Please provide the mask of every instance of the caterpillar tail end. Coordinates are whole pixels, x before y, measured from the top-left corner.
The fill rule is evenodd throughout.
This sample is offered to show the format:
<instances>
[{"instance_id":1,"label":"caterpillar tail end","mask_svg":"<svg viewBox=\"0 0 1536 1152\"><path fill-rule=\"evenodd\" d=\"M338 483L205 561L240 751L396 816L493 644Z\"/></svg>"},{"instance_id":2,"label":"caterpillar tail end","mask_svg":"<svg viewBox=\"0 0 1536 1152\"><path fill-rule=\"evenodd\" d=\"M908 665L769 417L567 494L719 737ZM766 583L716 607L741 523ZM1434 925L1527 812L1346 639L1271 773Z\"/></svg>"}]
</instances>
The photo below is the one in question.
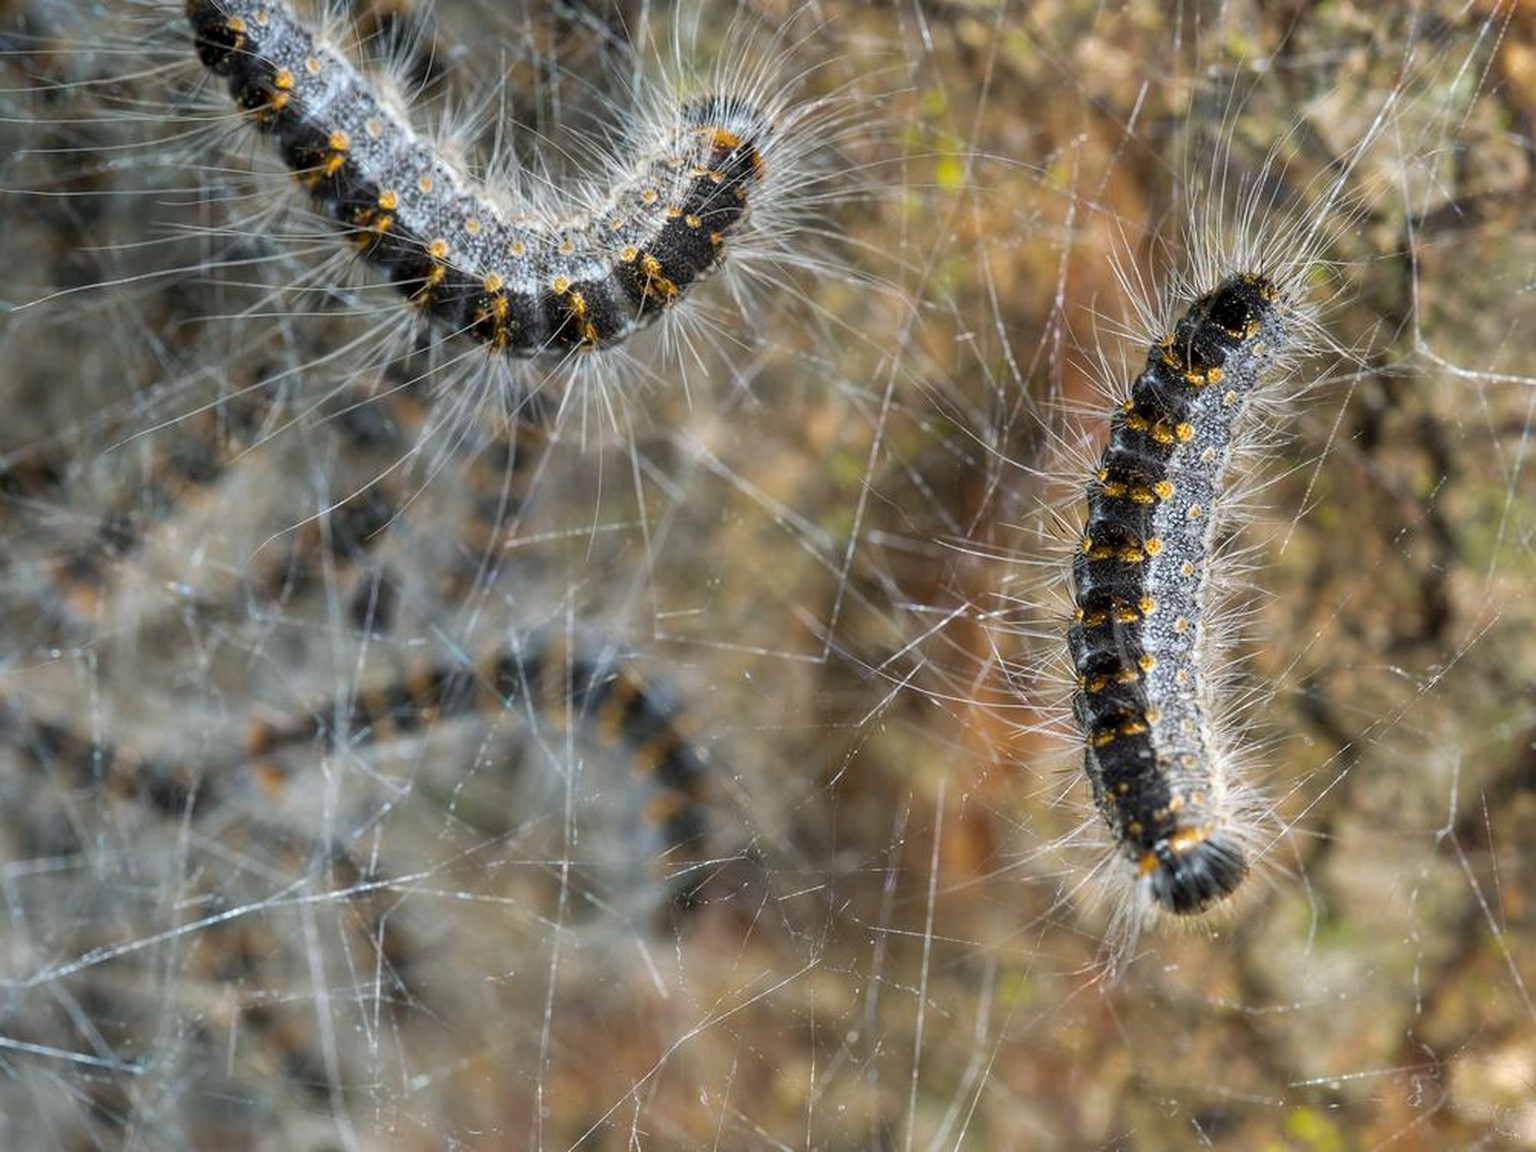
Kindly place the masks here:
<instances>
[{"instance_id":1,"label":"caterpillar tail end","mask_svg":"<svg viewBox=\"0 0 1536 1152\"><path fill-rule=\"evenodd\" d=\"M1247 876L1250 867L1244 850L1227 833L1188 829L1158 842L1137 861L1138 872L1153 901L1159 908L1178 916L1198 915L1231 896Z\"/></svg>"}]
</instances>

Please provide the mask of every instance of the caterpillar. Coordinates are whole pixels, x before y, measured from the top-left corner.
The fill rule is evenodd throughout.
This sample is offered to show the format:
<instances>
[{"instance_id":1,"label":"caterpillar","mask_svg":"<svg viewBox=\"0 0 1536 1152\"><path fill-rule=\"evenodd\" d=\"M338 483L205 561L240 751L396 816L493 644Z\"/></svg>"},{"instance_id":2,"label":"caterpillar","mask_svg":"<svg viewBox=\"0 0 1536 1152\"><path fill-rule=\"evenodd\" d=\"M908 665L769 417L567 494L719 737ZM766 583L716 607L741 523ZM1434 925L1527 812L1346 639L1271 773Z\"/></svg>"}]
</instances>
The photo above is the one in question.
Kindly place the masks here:
<instances>
[{"instance_id":1,"label":"caterpillar","mask_svg":"<svg viewBox=\"0 0 1536 1152\"><path fill-rule=\"evenodd\" d=\"M1149 353L1147 363L1112 422L1107 445L1087 490L1088 515L1072 570L1076 606L1067 645L1079 681L1072 708L1086 739L1085 764L1096 804L1153 903L1180 916L1200 913L1233 893L1249 871L1247 857L1229 817L1227 750L1221 747L1203 702L1205 641L1217 516L1236 427L1256 386L1279 364L1290 341L1286 308L1275 283L1260 273L1232 275L1199 298Z\"/></svg>"},{"instance_id":2,"label":"caterpillar","mask_svg":"<svg viewBox=\"0 0 1536 1152\"><path fill-rule=\"evenodd\" d=\"M695 865L707 843L710 770L700 748L683 730L680 709L649 684L633 663L613 650L571 647L564 639L536 637L518 638L492 647L473 666L430 664L359 691L346 700L323 702L293 723L254 722L246 748L258 772L282 774L274 759L284 750L318 741L330 748L385 741L417 732L431 723L472 713L497 714L520 703L547 721L584 730L592 741L621 753L648 798L639 806L645 822L658 830L662 857L676 871L670 884L675 904L685 908L695 904L704 876Z\"/></svg>"},{"instance_id":3,"label":"caterpillar","mask_svg":"<svg viewBox=\"0 0 1536 1152\"><path fill-rule=\"evenodd\" d=\"M614 187L603 203L564 219L503 205L413 128L405 116L374 92L342 53L317 41L285 3L189 0L186 8L201 63L226 81L233 100L274 144L317 208L340 225L366 261L379 269L412 304L442 327L512 356L611 346L665 313L722 260L728 236L744 221L750 194L758 183L771 128L765 113L737 95L704 95L679 102L675 123L651 143L655 151Z\"/></svg>"},{"instance_id":4,"label":"caterpillar","mask_svg":"<svg viewBox=\"0 0 1536 1152\"><path fill-rule=\"evenodd\" d=\"M1042 628L1051 650L1024 673L1026 701L1045 679L1063 671L1070 734L1097 813L1088 822L1108 832L1109 850L1086 879L1100 882L1113 905L1106 955L1109 972L1118 976L1142 930L1163 916L1190 925L1230 908L1253 874L1273 864L1273 848L1286 833L1277 808L1252 778L1258 744L1250 717L1269 687L1236 676L1232 648L1260 580L1243 522L1256 512L1254 497L1272 477L1259 461L1291 436L1299 397L1355 375L1368 337L1343 336L1333 327L1351 291L1343 259L1361 222L1390 208L1393 189L1383 186L1376 160L1417 129L1406 86L1391 89L1361 114L1348 143L1309 168L1292 155L1298 141L1283 135L1249 165L1239 161L1235 142L1242 115L1229 107L1184 177L1182 255L1154 286L1133 257L1111 260L1118 287L1131 299L1132 337L1144 351L1128 386L1105 375L1099 383L1112 405L1106 422L1099 407L1062 440L1080 455L1034 474L1070 487L1076 516L1054 507L1050 515L1070 533L1059 562L1041 564L1043 585L1020 599L1044 605L1064 593L1067 611ZM1097 447L1095 427L1109 426ZM1316 370L1297 379L1302 362Z\"/></svg>"},{"instance_id":5,"label":"caterpillar","mask_svg":"<svg viewBox=\"0 0 1536 1152\"><path fill-rule=\"evenodd\" d=\"M30 719L19 701L0 696L0 733L36 770L49 773L60 786L144 805L165 816L186 817L228 801L243 779L271 790L289 786L299 769L281 763L285 754L318 742L327 749L384 743L422 732L431 724L476 713L495 716L522 703L539 721L579 730L596 745L622 754L646 797L637 807L646 822L658 831L662 855L675 870L670 886L678 907L693 907L704 878L695 866L707 842L710 769L704 752L685 731L681 708L616 650L573 648L562 639L518 637L490 648L472 667L451 663L430 664L363 688L343 701L323 701L292 722L252 718L238 755L225 765L214 751L211 770L118 747L58 720Z\"/></svg>"}]
</instances>

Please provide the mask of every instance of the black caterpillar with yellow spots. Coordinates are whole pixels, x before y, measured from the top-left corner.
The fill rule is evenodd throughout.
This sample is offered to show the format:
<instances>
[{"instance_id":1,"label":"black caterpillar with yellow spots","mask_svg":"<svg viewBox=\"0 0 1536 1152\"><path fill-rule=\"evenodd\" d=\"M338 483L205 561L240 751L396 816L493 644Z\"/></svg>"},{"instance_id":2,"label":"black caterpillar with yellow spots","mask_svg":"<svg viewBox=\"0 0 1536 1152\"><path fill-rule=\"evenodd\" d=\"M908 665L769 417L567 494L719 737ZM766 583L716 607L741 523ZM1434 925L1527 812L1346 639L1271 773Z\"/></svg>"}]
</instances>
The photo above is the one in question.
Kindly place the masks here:
<instances>
[{"instance_id":1,"label":"black caterpillar with yellow spots","mask_svg":"<svg viewBox=\"0 0 1536 1152\"><path fill-rule=\"evenodd\" d=\"M586 740L627 760L639 799L636 805L644 824L653 831L670 879L667 884L675 907L686 908L695 904L705 876L699 866L708 837L709 770L703 752L685 731L681 708L642 676L633 660L610 648L586 648L556 637L520 636L492 647L473 666L457 663L428 664L359 691L340 703L325 701L291 723L257 723L248 737L248 755L259 771L283 750L320 742L328 748L383 742L422 731L435 723L474 713L495 717L510 709L525 711L541 723L579 732Z\"/></svg>"},{"instance_id":2,"label":"black caterpillar with yellow spots","mask_svg":"<svg viewBox=\"0 0 1536 1152\"><path fill-rule=\"evenodd\" d=\"M1262 274L1242 273L1227 277L1193 303L1169 333L1151 347L1146 364L1112 423L1109 438L1087 490L1088 516L1073 567L1075 613L1067 644L1078 682L1072 707L1086 739L1085 765L1097 804L1121 851L1135 869L1138 886L1158 908L1180 915L1198 914L1232 894L1246 877L1250 864L1231 806L1230 749L1222 747L1209 711L1208 624L1212 556L1234 431L1256 386L1280 361L1289 342L1290 321L1277 284Z\"/></svg>"},{"instance_id":3,"label":"black caterpillar with yellow spots","mask_svg":"<svg viewBox=\"0 0 1536 1152\"><path fill-rule=\"evenodd\" d=\"M438 326L514 358L616 345L669 310L724 258L728 238L747 217L749 196L760 178L770 122L751 100L714 93L676 102L674 122L660 129L628 176L583 210L563 215L509 205L447 157L361 75L347 57L306 28L283 0L187 0L186 8L201 63L226 80L233 100L278 150L319 211L342 226L368 262Z\"/></svg>"},{"instance_id":4,"label":"black caterpillar with yellow spots","mask_svg":"<svg viewBox=\"0 0 1536 1152\"><path fill-rule=\"evenodd\" d=\"M253 785L273 794L314 785L292 764L286 754L320 746L324 751L389 743L474 714L495 720L509 711L522 713L544 730L570 731L590 746L627 765L632 781L610 780L604 790L633 793L628 805L636 819L631 834L641 832L666 872L666 893L679 911L697 906L709 870L701 866L710 839L707 807L713 793L707 756L687 730L683 709L671 694L645 678L632 658L614 648L571 644L562 637L516 636L491 648L475 663L428 663L362 688L343 699L321 701L290 721L254 720L233 756L214 751L196 760L144 755L79 729L73 721L33 719L25 702L0 692L0 742L17 750L34 770L47 774L56 789L141 805L169 818L196 820Z\"/></svg>"}]
</instances>

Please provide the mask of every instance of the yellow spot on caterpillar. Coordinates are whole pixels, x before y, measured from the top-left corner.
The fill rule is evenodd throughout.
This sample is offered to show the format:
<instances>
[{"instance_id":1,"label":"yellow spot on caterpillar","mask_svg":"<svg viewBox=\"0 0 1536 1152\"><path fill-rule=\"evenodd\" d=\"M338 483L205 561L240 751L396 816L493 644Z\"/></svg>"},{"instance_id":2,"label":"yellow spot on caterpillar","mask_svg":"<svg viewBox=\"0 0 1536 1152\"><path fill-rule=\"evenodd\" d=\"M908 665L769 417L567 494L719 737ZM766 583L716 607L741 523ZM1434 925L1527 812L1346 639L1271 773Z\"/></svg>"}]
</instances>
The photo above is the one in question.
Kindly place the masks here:
<instances>
[{"instance_id":1,"label":"yellow spot on caterpillar","mask_svg":"<svg viewBox=\"0 0 1536 1152\"><path fill-rule=\"evenodd\" d=\"M268 750L275 739L277 732L275 728L263 722L257 721L252 724L247 733L246 742L247 753L253 757L260 756Z\"/></svg>"},{"instance_id":2,"label":"yellow spot on caterpillar","mask_svg":"<svg viewBox=\"0 0 1536 1152\"><path fill-rule=\"evenodd\" d=\"M1142 672L1149 672L1155 667L1157 662L1155 657L1150 654L1143 654L1138 660L1138 666Z\"/></svg>"},{"instance_id":3,"label":"yellow spot on caterpillar","mask_svg":"<svg viewBox=\"0 0 1536 1152\"><path fill-rule=\"evenodd\" d=\"M328 141L328 154L320 166L320 172L327 176L333 175L345 164L347 151L350 147L350 138L346 132L338 129L331 132Z\"/></svg>"},{"instance_id":4,"label":"yellow spot on caterpillar","mask_svg":"<svg viewBox=\"0 0 1536 1152\"><path fill-rule=\"evenodd\" d=\"M659 193L655 188L646 188L641 192L640 197L642 204L649 206L657 202L660 198Z\"/></svg>"},{"instance_id":5,"label":"yellow spot on caterpillar","mask_svg":"<svg viewBox=\"0 0 1536 1152\"><path fill-rule=\"evenodd\" d=\"M275 798L281 795L286 785L286 777L280 766L268 761L262 760L252 766L253 773L257 779L259 784L268 795Z\"/></svg>"},{"instance_id":6,"label":"yellow spot on caterpillar","mask_svg":"<svg viewBox=\"0 0 1536 1152\"><path fill-rule=\"evenodd\" d=\"M501 292L504 286L504 279L499 273L491 272L484 277L482 284L484 291L488 294L494 295Z\"/></svg>"},{"instance_id":7,"label":"yellow spot on caterpillar","mask_svg":"<svg viewBox=\"0 0 1536 1152\"><path fill-rule=\"evenodd\" d=\"M1143 617L1150 615L1157 607L1157 602L1152 597L1144 596L1138 602L1138 607Z\"/></svg>"},{"instance_id":8,"label":"yellow spot on caterpillar","mask_svg":"<svg viewBox=\"0 0 1536 1152\"><path fill-rule=\"evenodd\" d=\"M1208 829L1202 826L1177 829L1168 839L1168 849L1174 853L1182 855L1194 849L1208 838Z\"/></svg>"},{"instance_id":9,"label":"yellow spot on caterpillar","mask_svg":"<svg viewBox=\"0 0 1536 1152\"><path fill-rule=\"evenodd\" d=\"M1187 422L1182 422L1174 427L1174 435L1181 442L1187 442L1192 439L1195 433L1193 425Z\"/></svg>"},{"instance_id":10,"label":"yellow spot on caterpillar","mask_svg":"<svg viewBox=\"0 0 1536 1152\"><path fill-rule=\"evenodd\" d=\"M507 244L507 251L510 256L517 258L524 256L526 252L526 247L523 241L519 240L513 240Z\"/></svg>"},{"instance_id":11,"label":"yellow spot on caterpillar","mask_svg":"<svg viewBox=\"0 0 1536 1152\"><path fill-rule=\"evenodd\" d=\"M370 139L378 139L381 137L383 130L382 122L376 118L369 118L365 123L365 131Z\"/></svg>"},{"instance_id":12,"label":"yellow spot on caterpillar","mask_svg":"<svg viewBox=\"0 0 1536 1152\"><path fill-rule=\"evenodd\" d=\"M1159 555L1163 548L1163 542L1157 538L1149 538L1144 545L1147 555L1152 556Z\"/></svg>"},{"instance_id":13,"label":"yellow spot on caterpillar","mask_svg":"<svg viewBox=\"0 0 1536 1152\"><path fill-rule=\"evenodd\" d=\"M1112 730L1105 729L1095 732L1090 736L1089 741L1091 747L1098 749L1106 747L1113 743L1116 737L1116 733Z\"/></svg>"},{"instance_id":14,"label":"yellow spot on caterpillar","mask_svg":"<svg viewBox=\"0 0 1536 1152\"><path fill-rule=\"evenodd\" d=\"M1145 721L1138 719L1124 720L1119 726L1118 734L1124 736L1134 736L1143 734L1149 730Z\"/></svg>"},{"instance_id":15,"label":"yellow spot on caterpillar","mask_svg":"<svg viewBox=\"0 0 1536 1152\"><path fill-rule=\"evenodd\" d=\"M566 276L556 276L550 283L551 291L558 295L563 295L569 291L572 282Z\"/></svg>"},{"instance_id":16,"label":"yellow spot on caterpillar","mask_svg":"<svg viewBox=\"0 0 1536 1152\"><path fill-rule=\"evenodd\" d=\"M424 193L430 193L435 185L433 179L430 174L425 174L418 179L418 189Z\"/></svg>"},{"instance_id":17,"label":"yellow spot on caterpillar","mask_svg":"<svg viewBox=\"0 0 1536 1152\"><path fill-rule=\"evenodd\" d=\"M1224 407L1232 407L1236 405L1238 401L1238 396L1235 391L1229 390L1224 394L1222 402Z\"/></svg>"},{"instance_id":18,"label":"yellow spot on caterpillar","mask_svg":"<svg viewBox=\"0 0 1536 1152\"><path fill-rule=\"evenodd\" d=\"M435 261L444 261L449 257L450 247L448 241L444 238L439 237L432 240L428 245L426 251L428 256Z\"/></svg>"},{"instance_id":19,"label":"yellow spot on caterpillar","mask_svg":"<svg viewBox=\"0 0 1536 1152\"><path fill-rule=\"evenodd\" d=\"M1153 486L1152 491L1159 500L1165 500L1169 498L1174 494L1175 488L1174 484L1170 481L1166 480L1156 482Z\"/></svg>"},{"instance_id":20,"label":"yellow spot on caterpillar","mask_svg":"<svg viewBox=\"0 0 1536 1152\"><path fill-rule=\"evenodd\" d=\"M620 261L624 263L634 263L639 257L639 250L633 246L627 246L620 251Z\"/></svg>"},{"instance_id":21,"label":"yellow spot on caterpillar","mask_svg":"<svg viewBox=\"0 0 1536 1152\"><path fill-rule=\"evenodd\" d=\"M738 147L741 143L741 138L736 134L724 129L717 128L712 131L711 140L712 147L721 151L729 151Z\"/></svg>"},{"instance_id":22,"label":"yellow spot on caterpillar","mask_svg":"<svg viewBox=\"0 0 1536 1152\"><path fill-rule=\"evenodd\" d=\"M666 208L665 213L666 218L671 219L676 219L681 218L684 214L682 206L672 205Z\"/></svg>"},{"instance_id":23,"label":"yellow spot on caterpillar","mask_svg":"<svg viewBox=\"0 0 1536 1152\"><path fill-rule=\"evenodd\" d=\"M1187 578L1194 575L1195 567L1192 561L1186 561L1181 564L1180 571L1181 575Z\"/></svg>"},{"instance_id":24,"label":"yellow spot on caterpillar","mask_svg":"<svg viewBox=\"0 0 1536 1152\"><path fill-rule=\"evenodd\" d=\"M464 225L465 231L471 236L475 236L479 234L482 228L482 222L477 218L472 217L465 220Z\"/></svg>"},{"instance_id":25,"label":"yellow spot on caterpillar","mask_svg":"<svg viewBox=\"0 0 1536 1152\"><path fill-rule=\"evenodd\" d=\"M384 189L379 193L377 201L379 209L388 212L394 212L398 205L398 195L393 189Z\"/></svg>"},{"instance_id":26,"label":"yellow spot on caterpillar","mask_svg":"<svg viewBox=\"0 0 1536 1152\"><path fill-rule=\"evenodd\" d=\"M1182 634L1186 632L1190 626L1187 618L1183 617L1175 619L1174 628L1175 633Z\"/></svg>"},{"instance_id":27,"label":"yellow spot on caterpillar","mask_svg":"<svg viewBox=\"0 0 1536 1152\"><path fill-rule=\"evenodd\" d=\"M679 289L675 282L662 274L662 265L652 254L646 254L642 260L641 267L647 278L646 289L648 294L667 300L675 299L679 294Z\"/></svg>"},{"instance_id":28,"label":"yellow spot on caterpillar","mask_svg":"<svg viewBox=\"0 0 1536 1152\"><path fill-rule=\"evenodd\" d=\"M305 60L304 68L312 75L318 75L322 67L321 62L317 57L311 56Z\"/></svg>"},{"instance_id":29,"label":"yellow spot on caterpillar","mask_svg":"<svg viewBox=\"0 0 1536 1152\"><path fill-rule=\"evenodd\" d=\"M1200 519L1203 514L1203 506L1197 502L1191 504L1187 513L1187 517L1192 520Z\"/></svg>"},{"instance_id":30,"label":"yellow spot on caterpillar","mask_svg":"<svg viewBox=\"0 0 1536 1152\"><path fill-rule=\"evenodd\" d=\"M1116 606L1113 613L1115 621L1119 623L1134 623L1140 620L1141 616L1135 607L1127 606Z\"/></svg>"},{"instance_id":31,"label":"yellow spot on caterpillar","mask_svg":"<svg viewBox=\"0 0 1536 1152\"><path fill-rule=\"evenodd\" d=\"M654 826L664 825L685 809L687 805L687 798L668 793L653 797L645 806L645 819Z\"/></svg>"}]
</instances>

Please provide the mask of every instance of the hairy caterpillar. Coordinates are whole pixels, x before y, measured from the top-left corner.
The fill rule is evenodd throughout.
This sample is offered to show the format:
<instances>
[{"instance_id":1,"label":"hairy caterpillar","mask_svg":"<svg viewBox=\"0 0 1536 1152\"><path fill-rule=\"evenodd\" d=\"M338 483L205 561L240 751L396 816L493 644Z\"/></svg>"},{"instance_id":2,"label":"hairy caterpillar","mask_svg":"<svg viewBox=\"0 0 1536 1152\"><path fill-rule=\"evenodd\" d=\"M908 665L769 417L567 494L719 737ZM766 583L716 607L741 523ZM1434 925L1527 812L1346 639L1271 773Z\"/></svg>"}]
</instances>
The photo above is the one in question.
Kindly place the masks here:
<instances>
[{"instance_id":1,"label":"hairy caterpillar","mask_svg":"<svg viewBox=\"0 0 1536 1152\"><path fill-rule=\"evenodd\" d=\"M1038 627L1049 649L1015 677L1031 704L1049 683L1062 686L1100 827L1108 832L1109 852L1089 873L1112 903L1108 959L1117 974L1143 930L1165 914L1188 924L1229 907L1251 873L1274 865L1273 851L1287 830L1273 802L1252 778L1263 737L1252 731L1254 706L1273 689L1239 676L1233 650L1265 582L1253 559L1262 548L1244 532L1274 474L1261 463L1285 446L1302 411L1296 400L1361 372L1362 348L1330 327L1351 291L1339 252L1350 250L1353 230L1388 203L1395 189L1381 185L1380 158L1412 150L1402 138L1421 130L1405 84L1358 113L1346 144L1312 166L1296 162L1294 140L1282 136L1248 166L1238 162L1232 142L1241 127L1242 105L1224 111L1220 136L1201 145L1183 178L1182 258L1154 279L1122 251L1113 262L1118 287L1131 301L1125 337L1146 351L1129 384L1111 378L1110 356L1098 351L1095 382L1110 410L1084 405L1057 442L1065 451L1029 476L1052 485L1070 485L1077 515L1051 504L1041 535L1062 526L1074 536L1059 543L1062 555L1032 566L1041 582L1020 597L1032 606L1067 604L1067 619ZM1104 833L1086 835L1102 850Z\"/></svg>"},{"instance_id":2,"label":"hairy caterpillar","mask_svg":"<svg viewBox=\"0 0 1536 1152\"><path fill-rule=\"evenodd\" d=\"M25 710L0 699L0 733L58 786L97 793L120 802L139 801L165 816L187 818L217 808L253 782L271 788L312 786L291 780L302 770L284 762L288 755L319 740L328 749L387 743L472 714L494 717L521 706L540 722L574 730L628 764L636 787L648 795L633 807L658 832L662 856L675 871L671 887L679 907L692 904L702 881L694 866L707 842L709 777L706 756L684 730L681 709L615 650L572 646L558 639L525 636L495 646L470 668L447 663L424 666L390 680L361 688L347 701L322 703L299 721L252 720L238 758L225 765L215 750L204 767L143 755L110 744L56 720L25 720Z\"/></svg>"},{"instance_id":3,"label":"hairy caterpillar","mask_svg":"<svg viewBox=\"0 0 1536 1152\"><path fill-rule=\"evenodd\" d=\"M440 405L422 435L450 442L479 413L547 419L568 405L622 426L631 398L624 384L673 378L691 362L713 370L704 348L751 349L773 321L756 298L762 287L805 302L798 278L840 272L831 245L803 243L825 206L855 191L847 168L827 165L844 142L869 130L852 122L853 101L840 94L815 96L817 67L789 76L796 32L736 20L716 48L699 14L674 16L669 48L647 27L613 40L614 73L588 85L564 134L511 121L525 76L517 70L474 90L479 70L449 75L442 63L453 48L430 29L433 17L457 15L457 6L351 11L338 0L180 3L140 0L96 14L35 0L36 13L5 45L34 109L5 190L28 214L55 196L66 210L102 217L80 257L100 270L84 279L12 285L6 304L45 323L126 304L143 316L165 422L205 403L197 373L216 342L227 359L272 338L292 351L269 367L263 388L372 388L381 368L433 384ZM102 212L93 200L98 172L136 172L154 187L140 207L118 197ZM198 281L194 324L160 333L153 299ZM483 14L510 54L539 52L508 14ZM115 63L138 53L150 63L135 71L114 71ZM114 240L118 216L139 222ZM648 327L660 332L639 345L630 337ZM360 320L349 332L328 312Z\"/></svg>"},{"instance_id":4,"label":"hairy caterpillar","mask_svg":"<svg viewBox=\"0 0 1536 1152\"><path fill-rule=\"evenodd\" d=\"M693 903L702 879L688 862L701 859L707 841L709 770L700 748L682 731L680 709L650 686L634 665L611 650L587 650L560 640L534 637L498 644L470 668L444 664L425 666L390 681L362 688L347 701L323 704L298 723L256 722L250 732L247 751L259 768L282 751L321 739L329 748L383 742L468 713L496 715L521 703L542 719L584 731L597 744L616 750L628 763L637 787L649 795L636 807L660 835L660 855L675 871L671 886L675 902L684 907Z\"/></svg>"},{"instance_id":5,"label":"hairy caterpillar","mask_svg":"<svg viewBox=\"0 0 1536 1152\"><path fill-rule=\"evenodd\" d=\"M1197 300L1150 352L1147 364L1112 423L1108 443L1088 489L1088 517L1073 568L1076 608L1067 644L1080 683L1072 705L1086 736L1085 766L1097 805L1155 904L1179 915L1197 914L1234 892L1249 868L1230 818L1228 770L1201 696L1211 561L1233 436L1249 396L1284 355L1290 339L1278 288L1262 274L1245 273L1228 278Z\"/></svg>"},{"instance_id":6,"label":"hairy caterpillar","mask_svg":"<svg viewBox=\"0 0 1536 1152\"><path fill-rule=\"evenodd\" d=\"M612 345L670 308L722 259L728 236L743 222L772 128L766 115L739 96L707 95L680 102L674 123L602 203L563 221L512 205L510 210L416 132L404 116L374 92L341 52L318 43L284 2L190 1L186 7L199 59L226 81L234 101L276 146L320 212L338 222L368 262L378 268L415 307L446 329L513 356Z\"/></svg>"}]
</instances>

